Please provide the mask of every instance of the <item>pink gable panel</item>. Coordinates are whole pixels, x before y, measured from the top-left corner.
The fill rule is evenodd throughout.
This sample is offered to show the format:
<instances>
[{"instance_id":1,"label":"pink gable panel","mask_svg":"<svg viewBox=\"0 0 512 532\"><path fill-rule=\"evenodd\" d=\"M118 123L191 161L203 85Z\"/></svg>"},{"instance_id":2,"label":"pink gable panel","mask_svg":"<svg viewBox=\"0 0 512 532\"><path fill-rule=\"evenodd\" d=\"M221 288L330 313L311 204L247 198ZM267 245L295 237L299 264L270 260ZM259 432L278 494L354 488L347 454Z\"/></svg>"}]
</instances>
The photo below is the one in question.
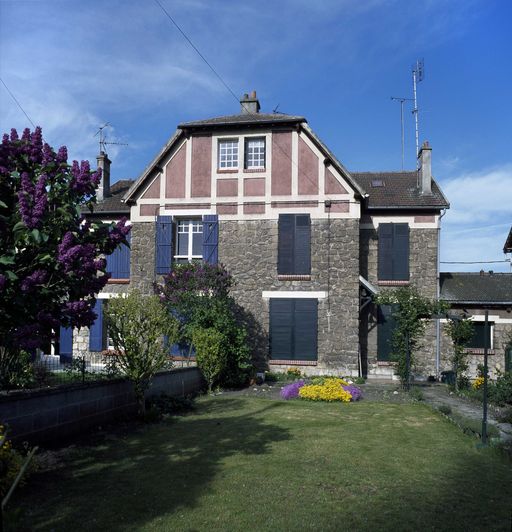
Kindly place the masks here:
<instances>
[{"instance_id":1,"label":"pink gable panel","mask_svg":"<svg viewBox=\"0 0 512 532\"><path fill-rule=\"evenodd\" d=\"M211 167L212 163L211 158L211 153L212 140L211 136L195 136L191 138L192 144L192 157L191 180L191 197L207 197L211 195Z\"/></svg>"},{"instance_id":2,"label":"pink gable panel","mask_svg":"<svg viewBox=\"0 0 512 532\"><path fill-rule=\"evenodd\" d=\"M299 137L298 157L299 161L298 170L298 191L299 195L307 195L318 194L318 158L309 147L302 138Z\"/></svg>"},{"instance_id":3,"label":"pink gable panel","mask_svg":"<svg viewBox=\"0 0 512 532\"><path fill-rule=\"evenodd\" d=\"M292 132L274 132L272 135L272 162L271 195L291 195L292 191Z\"/></svg>"},{"instance_id":4,"label":"pink gable panel","mask_svg":"<svg viewBox=\"0 0 512 532\"><path fill-rule=\"evenodd\" d=\"M343 186L330 171L329 169L326 169L325 174L325 194L348 194L347 190Z\"/></svg>"},{"instance_id":5,"label":"pink gable panel","mask_svg":"<svg viewBox=\"0 0 512 532\"><path fill-rule=\"evenodd\" d=\"M238 196L238 179L217 179L217 196Z\"/></svg>"},{"instance_id":6,"label":"pink gable panel","mask_svg":"<svg viewBox=\"0 0 512 532\"><path fill-rule=\"evenodd\" d=\"M186 144L184 144L166 166L166 198L185 198L185 180L186 158Z\"/></svg>"},{"instance_id":7,"label":"pink gable panel","mask_svg":"<svg viewBox=\"0 0 512 532\"><path fill-rule=\"evenodd\" d=\"M244 180L244 196L265 196L265 178L250 178Z\"/></svg>"},{"instance_id":8,"label":"pink gable panel","mask_svg":"<svg viewBox=\"0 0 512 532\"><path fill-rule=\"evenodd\" d=\"M156 199L160 197L160 183L161 179L159 174L156 178L146 191L141 197L143 199Z\"/></svg>"}]
</instances>

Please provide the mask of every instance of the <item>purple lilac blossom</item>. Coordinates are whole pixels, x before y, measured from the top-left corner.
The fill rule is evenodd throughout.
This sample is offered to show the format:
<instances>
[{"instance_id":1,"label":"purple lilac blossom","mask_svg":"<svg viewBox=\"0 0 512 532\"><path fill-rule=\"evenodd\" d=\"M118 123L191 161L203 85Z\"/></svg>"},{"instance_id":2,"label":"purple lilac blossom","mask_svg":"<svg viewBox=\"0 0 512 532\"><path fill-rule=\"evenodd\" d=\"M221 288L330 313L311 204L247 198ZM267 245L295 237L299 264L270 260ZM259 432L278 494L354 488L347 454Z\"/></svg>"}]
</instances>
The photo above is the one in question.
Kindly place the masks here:
<instances>
[{"instance_id":1,"label":"purple lilac blossom","mask_svg":"<svg viewBox=\"0 0 512 532\"><path fill-rule=\"evenodd\" d=\"M47 271L38 269L24 279L21 283L20 287L22 292L29 292L33 290L37 285L40 285L47 281L48 275Z\"/></svg>"},{"instance_id":2,"label":"purple lilac blossom","mask_svg":"<svg viewBox=\"0 0 512 532\"><path fill-rule=\"evenodd\" d=\"M362 398L362 393L361 389L356 386L351 384L351 385L342 386L343 389L351 394L351 401L357 401Z\"/></svg>"},{"instance_id":3,"label":"purple lilac blossom","mask_svg":"<svg viewBox=\"0 0 512 532\"><path fill-rule=\"evenodd\" d=\"M305 384L305 380L300 380L287 385L282 388L280 394L283 399L287 400L299 397L299 389Z\"/></svg>"}]
</instances>

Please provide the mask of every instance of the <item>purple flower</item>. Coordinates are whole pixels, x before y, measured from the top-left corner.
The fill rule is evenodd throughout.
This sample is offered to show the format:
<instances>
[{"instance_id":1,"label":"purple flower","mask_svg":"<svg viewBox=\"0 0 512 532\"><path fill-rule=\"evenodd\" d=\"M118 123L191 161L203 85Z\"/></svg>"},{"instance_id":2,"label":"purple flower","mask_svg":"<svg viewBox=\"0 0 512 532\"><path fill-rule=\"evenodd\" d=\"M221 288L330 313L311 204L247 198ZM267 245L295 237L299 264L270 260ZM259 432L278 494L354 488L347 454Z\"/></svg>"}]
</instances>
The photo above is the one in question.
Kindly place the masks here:
<instances>
[{"instance_id":1,"label":"purple flower","mask_svg":"<svg viewBox=\"0 0 512 532\"><path fill-rule=\"evenodd\" d=\"M362 393L361 389L356 386L351 384L351 385L342 386L343 389L351 394L352 398L351 397L351 401L357 401L362 398Z\"/></svg>"},{"instance_id":2,"label":"purple flower","mask_svg":"<svg viewBox=\"0 0 512 532\"><path fill-rule=\"evenodd\" d=\"M300 380L293 383L287 385L282 388L280 394L283 399L287 400L299 397L299 389L305 384L305 380Z\"/></svg>"},{"instance_id":3,"label":"purple flower","mask_svg":"<svg viewBox=\"0 0 512 532\"><path fill-rule=\"evenodd\" d=\"M67 302L64 307L63 312L72 324L83 326L92 326L97 317L92 308L96 300L92 299L90 300L80 300Z\"/></svg>"},{"instance_id":4,"label":"purple flower","mask_svg":"<svg viewBox=\"0 0 512 532\"><path fill-rule=\"evenodd\" d=\"M35 269L33 273L26 277L21 283L20 287L22 292L29 292L33 290L37 285L40 285L47 281L48 275L47 271L39 269Z\"/></svg>"},{"instance_id":5,"label":"purple flower","mask_svg":"<svg viewBox=\"0 0 512 532\"><path fill-rule=\"evenodd\" d=\"M67 162L68 155L66 146L61 146L58 151L56 161L57 159L57 163L62 164L66 164Z\"/></svg>"}]
</instances>

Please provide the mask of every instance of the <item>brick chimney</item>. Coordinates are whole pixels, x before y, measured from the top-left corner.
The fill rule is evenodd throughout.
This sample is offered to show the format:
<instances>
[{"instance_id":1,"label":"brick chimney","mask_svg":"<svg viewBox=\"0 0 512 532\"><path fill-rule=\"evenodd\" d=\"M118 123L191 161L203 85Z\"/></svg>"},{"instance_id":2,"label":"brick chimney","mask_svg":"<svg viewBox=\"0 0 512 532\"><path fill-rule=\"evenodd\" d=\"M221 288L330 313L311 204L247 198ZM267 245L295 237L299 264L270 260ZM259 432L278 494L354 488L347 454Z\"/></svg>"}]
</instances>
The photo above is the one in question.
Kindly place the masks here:
<instances>
[{"instance_id":1,"label":"brick chimney","mask_svg":"<svg viewBox=\"0 0 512 532\"><path fill-rule=\"evenodd\" d=\"M102 176L97 191L97 200L101 201L110 196L110 168L111 162L105 152L101 151L97 158L97 167L102 169Z\"/></svg>"},{"instance_id":2,"label":"brick chimney","mask_svg":"<svg viewBox=\"0 0 512 532\"><path fill-rule=\"evenodd\" d=\"M244 94L240 101L241 107L241 114L255 114L259 112L260 108L260 104L258 98L257 100L256 91L253 91L249 94Z\"/></svg>"},{"instance_id":3,"label":"brick chimney","mask_svg":"<svg viewBox=\"0 0 512 532\"><path fill-rule=\"evenodd\" d=\"M422 146L420 150L418 155L419 177L419 187L421 190L421 194L428 195L432 195L432 179L431 156L432 149L430 146L428 141L425 141Z\"/></svg>"}]
</instances>

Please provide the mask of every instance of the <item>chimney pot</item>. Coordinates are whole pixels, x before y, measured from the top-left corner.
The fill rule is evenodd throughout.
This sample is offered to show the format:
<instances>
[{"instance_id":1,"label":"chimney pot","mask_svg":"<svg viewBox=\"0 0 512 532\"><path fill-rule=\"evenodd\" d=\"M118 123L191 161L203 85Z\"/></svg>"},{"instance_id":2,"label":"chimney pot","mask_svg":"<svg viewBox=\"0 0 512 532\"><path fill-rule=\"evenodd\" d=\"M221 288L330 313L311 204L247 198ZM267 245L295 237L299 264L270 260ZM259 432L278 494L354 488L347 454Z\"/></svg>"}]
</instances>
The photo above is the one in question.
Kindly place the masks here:
<instances>
[{"instance_id":1,"label":"chimney pot","mask_svg":"<svg viewBox=\"0 0 512 532\"><path fill-rule=\"evenodd\" d=\"M419 165L419 183L421 190L421 194L428 195L432 195L432 180L431 157L432 148L430 146L428 141L425 141L422 146L418 155Z\"/></svg>"},{"instance_id":2,"label":"chimney pot","mask_svg":"<svg viewBox=\"0 0 512 532\"><path fill-rule=\"evenodd\" d=\"M259 112L260 108L260 104L258 99L256 95L256 91L252 91L249 96L246 92L240 101L241 107L241 114L255 114Z\"/></svg>"},{"instance_id":3,"label":"chimney pot","mask_svg":"<svg viewBox=\"0 0 512 532\"><path fill-rule=\"evenodd\" d=\"M485 273L483 269L481 269L480 272L480 276L484 276Z\"/></svg>"},{"instance_id":4,"label":"chimney pot","mask_svg":"<svg viewBox=\"0 0 512 532\"><path fill-rule=\"evenodd\" d=\"M110 196L110 168L111 162L105 152L101 151L97 158L97 167L102 169L102 174L101 178L96 194L98 201L103 201L105 198Z\"/></svg>"}]
</instances>

